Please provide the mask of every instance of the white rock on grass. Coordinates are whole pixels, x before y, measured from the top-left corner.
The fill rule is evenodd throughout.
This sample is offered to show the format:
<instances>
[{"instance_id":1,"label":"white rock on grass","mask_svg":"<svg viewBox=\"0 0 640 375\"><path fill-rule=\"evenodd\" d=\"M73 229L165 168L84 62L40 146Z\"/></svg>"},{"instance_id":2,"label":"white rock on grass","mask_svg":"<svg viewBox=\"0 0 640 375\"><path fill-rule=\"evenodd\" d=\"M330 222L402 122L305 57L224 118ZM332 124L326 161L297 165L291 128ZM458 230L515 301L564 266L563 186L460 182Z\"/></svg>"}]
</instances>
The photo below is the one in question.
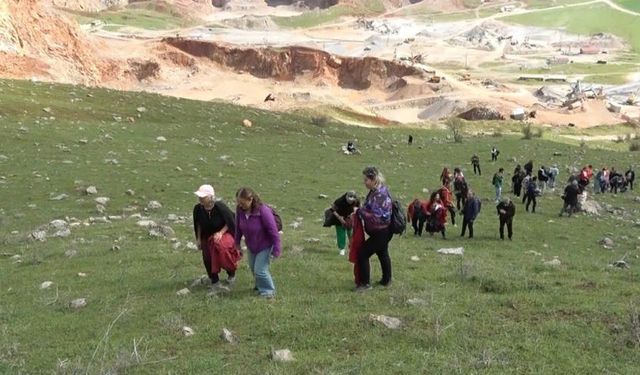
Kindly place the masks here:
<instances>
[{"instance_id":1,"label":"white rock on grass","mask_svg":"<svg viewBox=\"0 0 640 375\"><path fill-rule=\"evenodd\" d=\"M390 329L398 329L401 327L402 323L400 319L383 315L378 315L370 314L369 316L369 320L373 322L377 322L381 323L386 327Z\"/></svg>"},{"instance_id":2,"label":"white rock on grass","mask_svg":"<svg viewBox=\"0 0 640 375\"><path fill-rule=\"evenodd\" d=\"M88 195L93 195L98 193L97 188L94 186L90 186L85 189L87 190L85 190Z\"/></svg>"},{"instance_id":3,"label":"white rock on grass","mask_svg":"<svg viewBox=\"0 0 640 375\"><path fill-rule=\"evenodd\" d=\"M410 259L412 261L416 262L420 260L420 258L419 257L414 255L415 256L411 256Z\"/></svg>"},{"instance_id":4,"label":"white rock on grass","mask_svg":"<svg viewBox=\"0 0 640 375\"><path fill-rule=\"evenodd\" d=\"M168 140L163 136L159 136L155 139L159 142L165 142Z\"/></svg>"},{"instance_id":5,"label":"white rock on grass","mask_svg":"<svg viewBox=\"0 0 640 375\"><path fill-rule=\"evenodd\" d=\"M557 267L561 266L562 263L561 262L556 255L555 257L551 260L543 262L544 265L552 267Z\"/></svg>"},{"instance_id":6,"label":"white rock on grass","mask_svg":"<svg viewBox=\"0 0 640 375\"><path fill-rule=\"evenodd\" d=\"M198 248L196 244L192 242L187 242L186 247L189 250L198 250Z\"/></svg>"},{"instance_id":7,"label":"white rock on grass","mask_svg":"<svg viewBox=\"0 0 640 375\"><path fill-rule=\"evenodd\" d=\"M45 281L41 283L40 288L41 290L47 289L53 285L53 282L51 281Z\"/></svg>"},{"instance_id":8,"label":"white rock on grass","mask_svg":"<svg viewBox=\"0 0 640 375\"><path fill-rule=\"evenodd\" d=\"M190 286L191 287L193 288L198 286L210 284L210 280L207 275L203 275L199 277L195 279L194 279Z\"/></svg>"},{"instance_id":9,"label":"white rock on grass","mask_svg":"<svg viewBox=\"0 0 640 375\"><path fill-rule=\"evenodd\" d=\"M87 274L82 272L78 272L77 276L80 277L87 277Z\"/></svg>"},{"instance_id":10,"label":"white rock on grass","mask_svg":"<svg viewBox=\"0 0 640 375\"><path fill-rule=\"evenodd\" d=\"M318 198L321 199L327 199L328 197L328 195L324 194L319 194Z\"/></svg>"},{"instance_id":11,"label":"white rock on grass","mask_svg":"<svg viewBox=\"0 0 640 375\"><path fill-rule=\"evenodd\" d=\"M153 221L151 220L141 220L137 222L137 225L144 228L154 227L158 225Z\"/></svg>"},{"instance_id":12,"label":"white rock on grass","mask_svg":"<svg viewBox=\"0 0 640 375\"><path fill-rule=\"evenodd\" d=\"M64 254L66 254L64 255L70 258L73 257L77 255L77 251L73 249L68 249L70 250L66 250Z\"/></svg>"},{"instance_id":13,"label":"white rock on grass","mask_svg":"<svg viewBox=\"0 0 640 375\"><path fill-rule=\"evenodd\" d=\"M542 254L538 252L533 250L530 250L525 252L526 254L530 254L536 256L541 256Z\"/></svg>"},{"instance_id":14,"label":"white rock on grass","mask_svg":"<svg viewBox=\"0 0 640 375\"><path fill-rule=\"evenodd\" d=\"M273 350L271 354L274 361L287 362L294 361L294 358L292 352L288 349L281 349L279 350Z\"/></svg>"},{"instance_id":15,"label":"white rock on grass","mask_svg":"<svg viewBox=\"0 0 640 375\"><path fill-rule=\"evenodd\" d=\"M419 298L411 298L406 301L406 303L410 305L415 306L425 305L426 303L427 302L423 299Z\"/></svg>"},{"instance_id":16,"label":"white rock on grass","mask_svg":"<svg viewBox=\"0 0 640 375\"><path fill-rule=\"evenodd\" d=\"M221 339L228 343L234 344L238 342L238 338L234 335L232 331L228 330L227 328L223 328L221 333L220 335Z\"/></svg>"},{"instance_id":17,"label":"white rock on grass","mask_svg":"<svg viewBox=\"0 0 640 375\"><path fill-rule=\"evenodd\" d=\"M37 241L44 242L46 241L47 234L46 231L42 230L37 230L33 232L30 235L32 239Z\"/></svg>"},{"instance_id":18,"label":"white rock on grass","mask_svg":"<svg viewBox=\"0 0 640 375\"><path fill-rule=\"evenodd\" d=\"M195 332L194 331L193 329L187 326L183 326L182 328L182 332L184 336L188 337L193 336Z\"/></svg>"},{"instance_id":19,"label":"white rock on grass","mask_svg":"<svg viewBox=\"0 0 640 375\"><path fill-rule=\"evenodd\" d=\"M149 235L152 237L160 237L171 238L175 237L175 232L171 227L163 225L159 225L154 227L149 227Z\"/></svg>"},{"instance_id":20,"label":"white rock on grass","mask_svg":"<svg viewBox=\"0 0 640 375\"><path fill-rule=\"evenodd\" d=\"M147 208L151 210L159 209L162 208L162 204L160 202L153 200L154 201L150 201L147 205Z\"/></svg>"},{"instance_id":21,"label":"white rock on grass","mask_svg":"<svg viewBox=\"0 0 640 375\"><path fill-rule=\"evenodd\" d=\"M21 255L17 254L10 257L10 259L14 264L23 262L22 261L22 259Z\"/></svg>"},{"instance_id":22,"label":"white rock on grass","mask_svg":"<svg viewBox=\"0 0 640 375\"><path fill-rule=\"evenodd\" d=\"M56 196L50 198L50 200L55 201L60 201L68 198L69 196L67 194L63 193Z\"/></svg>"},{"instance_id":23,"label":"white rock on grass","mask_svg":"<svg viewBox=\"0 0 640 375\"><path fill-rule=\"evenodd\" d=\"M608 237L604 237L604 238L600 240L600 244L606 249L611 249L614 245L614 244L613 240Z\"/></svg>"},{"instance_id":24,"label":"white rock on grass","mask_svg":"<svg viewBox=\"0 0 640 375\"><path fill-rule=\"evenodd\" d=\"M127 189L129 190L126 190L125 194L130 195L128 196L133 196L135 195L135 191L131 189Z\"/></svg>"},{"instance_id":25,"label":"white rock on grass","mask_svg":"<svg viewBox=\"0 0 640 375\"><path fill-rule=\"evenodd\" d=\"M79 309L85 307L87 304L87 302L85 298L77 298L79 299L72 300L69 305L71 309Z\"/></svg>"},{"instance_id":26,"label":"white rock on grass","mask_svg":"<svg viewBox=\"0 0 640 375\"><path fill-rule=\"evenodd\" d=\"M191 291L187 288L183 288L185 289L182 289L176 292L176 295L180 296L184 296L189 294L190 292Z\"/></svg>"},{"instance_id":27,"label":"white rock on grass","mask_svg":"<svg viewBox=\"0 0 640 375\"><path fill-rule=\"evenodd\" d=\"M461 247L457 247L459 248L444 248L440 249L437 251L439 254L450 255L464 255L464 249Z\"/></svg>"},{"instance_id":28,"label":"white rock on grass","mask_svg":"<svg viewBox=\"0 0 640 375\"><path fill-rule=\"evenodd\" d=\"M137 112L142 113L146 112L146 108L142 106L138 107L136 109Z\"/></svg>"},{"instance_id":29,"label":"white rock on grass","mask_svg":"<svg viewBox=\"0 0 640 375\"><path fill-rule=\"evenodd\" d=\"M106 197L97 197L96 199L95 197L95 202L101 205L107 205L110 200L110 198Z\"/></svg>"}]
</instances>

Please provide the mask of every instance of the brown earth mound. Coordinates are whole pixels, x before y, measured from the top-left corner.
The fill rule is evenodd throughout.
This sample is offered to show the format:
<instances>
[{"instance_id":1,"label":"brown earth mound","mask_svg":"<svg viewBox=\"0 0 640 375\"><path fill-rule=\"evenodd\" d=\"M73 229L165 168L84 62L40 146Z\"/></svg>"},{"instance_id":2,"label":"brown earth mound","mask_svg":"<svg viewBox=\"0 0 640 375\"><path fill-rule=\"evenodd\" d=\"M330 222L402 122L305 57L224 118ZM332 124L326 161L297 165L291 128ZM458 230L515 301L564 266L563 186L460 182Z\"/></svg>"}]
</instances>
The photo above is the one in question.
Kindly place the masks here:
<instances>
[{"instance_id":1,"label":"brown earth mound","mask_svg":"<svg viewBox=\"0 0 640 375\"><path fill-rule=\"evenodd\" d=\"M504 120L505 118L501 113L494 109L485 107L475 107L458 115L457 117L470 121L487 120Z\"/></svg>"},{"instance_id":2,"label":"brown earth mound","mask_svg":"<svg viewBox=\"0 0 640 375\"><path fill-rule=\"evenodd\" d=\"M206 58L223 66L239 71L247 72L258 78L270 78L282 81L294 81L298 76L309 75L313 78L324 78L329 77L336 81L340 87L360 90L372 87L385 88L385 84L390 77L421 76L422 72L418 69L411 66L372 57L359 58L345 57L337 57L323 51L304 47L265 48L257 49L244 49L222 45L212 42L174 38L164 38L163 42L195 57Z\"/></svg>"},{"instance_id":3,"label":"brown earth mound","mask_svg":"<svg viewBox=\"0 0 640 375\"><path fill-rule=\"evenodd\" d=\"M0 6L6 11L6 15L0 23L0 46L4 52L23 57L28 58L21 63L15 66L16 59L0 58L0 71L12 71L12 76L18 78L29 78L35 74L41 74L44 67L48 66L49 75L55 77L56 81L93 84L105 79L105 64L96 59L94 47L85 39L77 25L60 15L45 2L34 0L4 0ZM41 63L35 63L36 59Z\"/></svg>"}]
</instances>

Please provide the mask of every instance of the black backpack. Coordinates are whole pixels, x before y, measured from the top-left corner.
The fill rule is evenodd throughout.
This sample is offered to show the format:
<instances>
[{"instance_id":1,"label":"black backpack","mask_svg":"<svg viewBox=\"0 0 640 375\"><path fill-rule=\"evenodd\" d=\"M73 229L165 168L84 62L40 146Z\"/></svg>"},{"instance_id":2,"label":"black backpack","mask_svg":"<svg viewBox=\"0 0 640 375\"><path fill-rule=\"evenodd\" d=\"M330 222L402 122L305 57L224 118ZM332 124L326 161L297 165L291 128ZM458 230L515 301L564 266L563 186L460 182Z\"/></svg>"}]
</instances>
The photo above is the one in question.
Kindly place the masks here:
<instances>
[{"instance_id":1,"label":"black backpack","mask_svg":"<svg viewBox=\"0 0 640 375\"><path fill-rule=\"evenodd\" d=\"M393 234L398 234L400 235L404 233L406 229L406 214L404 210L403 206L398 200L392 200L392 208L390 229Z\"/></svg>"}]
</instances>

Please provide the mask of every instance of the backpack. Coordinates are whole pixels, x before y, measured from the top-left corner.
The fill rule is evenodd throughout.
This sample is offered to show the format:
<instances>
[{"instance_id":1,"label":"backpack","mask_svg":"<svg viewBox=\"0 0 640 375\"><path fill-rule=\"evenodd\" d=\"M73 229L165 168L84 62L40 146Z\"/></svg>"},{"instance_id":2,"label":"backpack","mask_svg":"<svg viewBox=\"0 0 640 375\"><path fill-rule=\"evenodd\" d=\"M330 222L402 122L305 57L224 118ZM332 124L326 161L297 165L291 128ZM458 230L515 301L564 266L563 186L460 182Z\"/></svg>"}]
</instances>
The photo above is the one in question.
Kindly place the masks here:
<instances>
[{"instance_id":1,"label":"backpack","mask_svg":"<svg viewBox=\"0 0 640 375\"><path fill-rule=\"evenodd\" d=\"M282 220L278 213L275 211L273 207L269 206L269 209L270 207L272 213L275 220L276 226L278 231L282 231L283 226L282 224Z\"/></svg>"},{"instance_id":2,"label":"backpack","mask_svg":"<svg viewBox=\"0 0 640 375\"><path fill-rule=\"evenodd\" d=\"M396 200L392 200L392 208L390 229L393 234L398 234L400 235L405 232L406 228L406 214L401 203Z\"/></svg>"}]
</instances>

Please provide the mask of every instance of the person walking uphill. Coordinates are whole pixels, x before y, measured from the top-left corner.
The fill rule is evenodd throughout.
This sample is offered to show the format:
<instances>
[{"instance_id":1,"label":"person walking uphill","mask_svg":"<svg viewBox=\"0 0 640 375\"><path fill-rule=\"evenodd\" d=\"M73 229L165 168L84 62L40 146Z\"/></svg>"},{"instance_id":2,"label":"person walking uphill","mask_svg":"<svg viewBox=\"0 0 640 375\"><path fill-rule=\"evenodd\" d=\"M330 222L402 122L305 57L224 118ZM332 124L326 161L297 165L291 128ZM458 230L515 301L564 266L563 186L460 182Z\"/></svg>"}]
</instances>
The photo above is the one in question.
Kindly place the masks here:
<instances>
[{"instance_id":1,"label":"person walking uphill","mask_svg":"<svg viewBox=\"0 0 640 375\"><path fill-rule=\"evenodd\" d=\"M480 161L480 160L477 154L474 154L471 159L471 163L473 166L473 172L475 176L476 172L477 170L477 174L481 176Z\"/></svg>"},{"instance_id":2,"label":"person walking uphill","mask_svg":"<svg viewBox=\"0 0 640 375\"><path fill-rule=\"evenodd\" d=\"M213 186L204 184L194 194L198 196L200 202L193 207L193 223L197 243L202 252L202 258L207 274L211 281L212 286L219 287L219 271L224 268L228 275L227 282L233 285L238 262L242 256L234 245L235 225L234 213L221 201L215 201L215 192Z\"/></svg>"},{"instance_id":3,"label":"person walking uphill","mask_svg":"<svg viewBox=\"0 0 640 375\"><path fill-rule=\"evenodd\" d=\"M351 237L351 230L352 226L351 219L351 215L357 207L359 207L360 203L355 192L351 191L345 193L334 201L332 205L329 209L331 214L330 220L327 224L335 226L338 250L340 255L345 255L347 245L348 241Z\"/></svg>"},{"instance_id":4,"label":"person walking uphill","mask_svg":"<svg viewBox=\"0 0 640 375\"><path fill-rule=\"evenodd\" d=\"M495 200L497 204L500 201L501 197L503 182L503 175L504 169L500 168L496 174L495 173L492 180L492 184L495 188Z\"/></svg>"},{"instance_id":5,"label":"person walking uphill","mask_svg":"<svg viewBox=\"0 0 640 375\"><path fill-rule=\"evenodd\" d=\"M236 231L235 242L238 249L243 236L249 252L248 253L248 262L255 279L255 285L261 297L274 298L276 290L269 268L271 257L278 258L281 253L281 241L272 209L261 201L257 193L250 188L244 187L237 191L236 196L237 207L236 212Z\"/></svg>"},{"instance_id":6,"label":"person walking uphill","mask_svg":"<svg viewBox=\"0 0 640 375\"><path fill-rule=\"evenodd\" d=\"M475 195L470 189L463 210L463 218L462 231L460 236L464 237L467 226L469 229L469 238L473 238L473 224L475 220L480 212L481 208L481 202Z\"/></svg>"},{"instance_id":7,"label":"person walking uphill","mask_svg":"<svg viewBox=\"0 0 640 375\"><path fill-rule=\"evenodd\" d=\"M579 184L577 179L574 179L565 187L563 197L564 203L562 208L558 216L562 216L564 212L567 212L569 217L576 211L577 207L578 200L578 196L580 192Z\"/></svg>"},{"instance_id":8,"label":"person walking uphill","mask_svg":"<svg viewBox=\"0 0 640 375\"><path fill-rule=\"evenodd\" d=\"M376 167L370 166L363 169L363 180L364 184L369 191L362 207L357 211L359 218L363 220L365 231L368 236L358 253L358 267L360 274L360 285L354 291L365 291L371 289L370 280L370 269L369 258L375 253L378 257L382 271L382 277L379 284L387 287L391 283L392 277L392 273L391 262L388 250L388 245L393 235L390 229L392 206L392 201L383 176Z\"/></svg>"},{"instance_id":9,"label":"person walking uphill","mask_svg":"<svg viewBox=\"0 0 640 375\"><path fill-rule=\"evenodd\" d=\"M509 240L513 239L512 238L513 232L513 218L515 215L515 206L511 200L508 196L497 205L497 213L499 217L499 228L500 238L504 241L504 226L507 226Z\"/></svg>"}]
</instances>

